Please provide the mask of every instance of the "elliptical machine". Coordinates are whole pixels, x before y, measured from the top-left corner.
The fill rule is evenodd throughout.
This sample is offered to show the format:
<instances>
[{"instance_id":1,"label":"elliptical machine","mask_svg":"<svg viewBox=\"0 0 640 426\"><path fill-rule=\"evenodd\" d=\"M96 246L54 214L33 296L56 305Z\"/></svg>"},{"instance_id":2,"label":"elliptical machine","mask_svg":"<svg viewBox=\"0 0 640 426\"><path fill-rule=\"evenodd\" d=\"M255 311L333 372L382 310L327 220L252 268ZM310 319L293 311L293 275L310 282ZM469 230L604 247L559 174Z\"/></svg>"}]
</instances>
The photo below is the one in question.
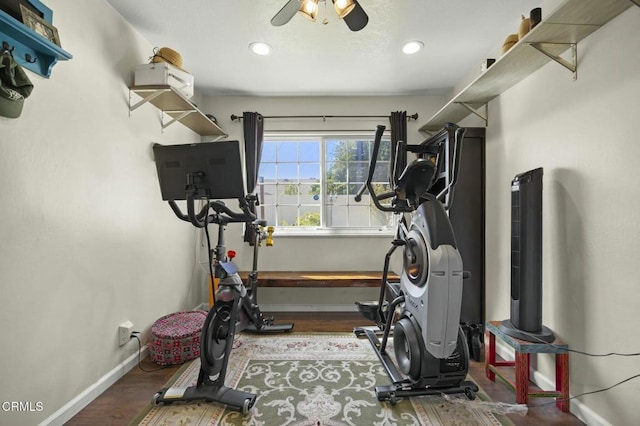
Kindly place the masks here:
<instances>
[{"instance_id":1,"label":"elliptical machine","mask_svg":"<svg viewBox=\"0 0 640 426\"><path fill-rule=\"evenodd\" d=\"M163 146L156 143L153 148L163 199L167 201L178 218L205 230L209 251L209 267L212 278L211 285L218 283L213 302L202 328L200 346L200 370L196 386L163 388L154 395L153 401L156 405L183 402L201 401L222 403L233 409L247 413L255 403L257 395L228 387L224 382L235 333L245 330L259 333L290 332L294 324L273 325L273 319L266 319L260 311L257 301L257 257L259 244L267 235L263 229L267 221L257 219L251 211L251 204L257 204L257 198L254 194L245 195L241 171L238 140L221 142ZM226 252L224 237L225 227L230 223L244 223L255 231L253 269L245 287L230 254ZM210 223L218 224L218 240L215 249L211 249L208 227ZM230 199L235 198L239 203L240 212L233 211L220 200L210 201L217 198ZM175 200L187 200L187 215L182 212ZM196 214L195 199L205 200L204 206Z\"/></svg>"},{"instance_id":2,"label":"elliptical machine","mask_svg":"<svg viewBox=\"0 0 640 426\"><path fill-rule=\"evenodd\" d=\"M451 205L459 168L461 143L466 129L448 123L442 131L418 145L409 145L401 141L397 144L390 168L390 183L392 191L377 195L372 184L380 143L385 126L377 127L367 180L355 197L358 202L367 189L375 206L380 210L400 215L392 245L385 257L379 300L372 302L357 302L358 309L366 318L376 322L377 329L370 327L355 328L356 335L367 337L393 384L375 387L377 399L395 404L400 397L463 393L470 399L474 399L479 387L466 379L469 366L469 353L464 333L459 324L462 299L463 279L466 275L447 211ZM391 255L400 247L404 248L403 269L399 282L387 282ZM394 361L386 349L390 334L393 333ZM407 165L407 152L414 152L418 158ZM382 205L380 200L391 199L390 204Z\"/></svg>"}]
</instances>

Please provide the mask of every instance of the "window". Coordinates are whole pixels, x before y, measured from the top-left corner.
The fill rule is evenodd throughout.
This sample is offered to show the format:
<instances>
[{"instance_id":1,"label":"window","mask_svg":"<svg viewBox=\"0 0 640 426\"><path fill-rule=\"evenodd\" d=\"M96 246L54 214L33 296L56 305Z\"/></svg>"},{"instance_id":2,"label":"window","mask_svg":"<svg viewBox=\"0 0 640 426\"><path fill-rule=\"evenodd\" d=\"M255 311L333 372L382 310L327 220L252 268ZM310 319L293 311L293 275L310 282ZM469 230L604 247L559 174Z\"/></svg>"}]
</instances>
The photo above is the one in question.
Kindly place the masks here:
<instances>
[{"instance_id":1,"label":"window","mask_svg":"<svg viewBox=\"0 0 640 426\"><path fill-rule=\"evenodd\" d=\"M373 142L371 137L345 137L327 136L277 137L265 135L258 177L257 191L260 201L260 216L269 222L289 231L323 230L376 232L392 229L394 218L391 213L379 211L374 205L367 191L360 202L355 202L354 196L364 183L368 174ZM382 138L373 182L377 193L390 191L388 176L390 152L390 140Z\"/></svg>"}]
</instances>

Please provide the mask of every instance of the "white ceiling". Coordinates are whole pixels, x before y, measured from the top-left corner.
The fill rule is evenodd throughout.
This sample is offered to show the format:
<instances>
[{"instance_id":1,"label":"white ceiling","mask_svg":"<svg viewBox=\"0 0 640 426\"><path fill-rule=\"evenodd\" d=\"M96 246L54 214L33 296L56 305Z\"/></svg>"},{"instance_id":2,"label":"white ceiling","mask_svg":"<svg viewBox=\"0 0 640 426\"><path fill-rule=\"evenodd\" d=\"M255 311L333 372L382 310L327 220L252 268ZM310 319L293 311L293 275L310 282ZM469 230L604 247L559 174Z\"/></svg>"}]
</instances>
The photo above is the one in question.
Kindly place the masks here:
<instances>
[{"instance_id":1,"label":"white ceiling","mask_svg":"<svg viewBox=\"0 0 640 426\"><path fill-rule=\"evenodd\" d=\"M329 0L326 9L327 25L322 24L325 9L321 0L319 18L314 24L298 14L285 26L274 27L269 22L288 0L107 0L138 32L154 46L167 46L181 53L185 69L194 75L196 91L211 95L288 96L336 95L409 95L444 94L472 70L480 67L487 54L499 46L508 34L517 32L521 15L528 16L531 9L542 5L542 0L358 0L370 18L367 27L357 32L350 31L344 22L338 19ZM257 56L247 47L253 41L265 41L274 48L270 56ZM421 40L426 47L415 55L406 55L401 52L401 45L408 40Z\"/></svg>"}]
</instances>

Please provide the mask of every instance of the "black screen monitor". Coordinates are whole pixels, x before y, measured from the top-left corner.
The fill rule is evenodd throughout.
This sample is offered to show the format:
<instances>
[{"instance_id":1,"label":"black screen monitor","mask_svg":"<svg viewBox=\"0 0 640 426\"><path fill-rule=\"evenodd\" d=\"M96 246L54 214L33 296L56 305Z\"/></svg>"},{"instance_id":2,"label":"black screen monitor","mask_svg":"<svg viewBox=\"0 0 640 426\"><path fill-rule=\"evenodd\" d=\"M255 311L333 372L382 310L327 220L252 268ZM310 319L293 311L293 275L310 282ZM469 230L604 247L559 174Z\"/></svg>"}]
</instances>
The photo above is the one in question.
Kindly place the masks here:
<instances>
[{"instance_id":1,"label":"black screen monitor","mask_svg":"<svg viewBox=\"0 0 640 426\"><path fill-rule=\"evenodd\" d=\"M239 146L239 141L223 141L219 142L209 142L175 145L166 145L154 144L153 149L162 197L164 201L177 200L186 200L187 186L191 183L195 189L194 199L242 199L245 195Z\"/></svg>"}]
</instances>

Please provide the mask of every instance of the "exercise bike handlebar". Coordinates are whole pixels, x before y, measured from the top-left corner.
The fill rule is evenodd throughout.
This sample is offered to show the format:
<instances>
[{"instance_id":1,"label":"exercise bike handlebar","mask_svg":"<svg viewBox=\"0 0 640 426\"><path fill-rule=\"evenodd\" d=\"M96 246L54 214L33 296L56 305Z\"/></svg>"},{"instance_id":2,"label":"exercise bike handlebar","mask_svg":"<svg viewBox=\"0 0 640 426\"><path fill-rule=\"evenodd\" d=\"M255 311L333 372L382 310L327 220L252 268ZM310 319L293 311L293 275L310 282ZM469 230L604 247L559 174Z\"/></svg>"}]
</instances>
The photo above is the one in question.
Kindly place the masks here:
<instances>
[{"instance_id":1,"label":"exercise bike handlebar","mask_svg":"<svg viewBox=\"0 0 640 426\"><path fill-rule=\"evenodd\" d=\"M233 211L224 204L224 202L217 200L209 203L210 208L220 215L225 214L222 217L227 223L232 222L242 222L247 223L252 222L256 220L256 215L251 212L248 204L245 199L239 199L240 203L241 213L235 212Z\"/></svg>"},{"instance_id":2,"label":"exercise bike handlebar","mask_svg":"<svg viewBox=\"0 0 640 426\"><path fill-rule=\"evenodd\" d=\"M170 200L169 204L176 216L180 219L191 223L196 227L201 228L205 227L208 223L217 223L221 224L232 223L250 223L256 220L256 215L251 212L248 202L244 197L238 199L242 212L236 212L227 207L221 200L212 201L208 201L196 215L194 205L196 200L191 196L187 195L187 214L184 214L174 200ZM209 209L211 209L217 214L213 215L208 215Z\"/></svg>"}]
</instances>

